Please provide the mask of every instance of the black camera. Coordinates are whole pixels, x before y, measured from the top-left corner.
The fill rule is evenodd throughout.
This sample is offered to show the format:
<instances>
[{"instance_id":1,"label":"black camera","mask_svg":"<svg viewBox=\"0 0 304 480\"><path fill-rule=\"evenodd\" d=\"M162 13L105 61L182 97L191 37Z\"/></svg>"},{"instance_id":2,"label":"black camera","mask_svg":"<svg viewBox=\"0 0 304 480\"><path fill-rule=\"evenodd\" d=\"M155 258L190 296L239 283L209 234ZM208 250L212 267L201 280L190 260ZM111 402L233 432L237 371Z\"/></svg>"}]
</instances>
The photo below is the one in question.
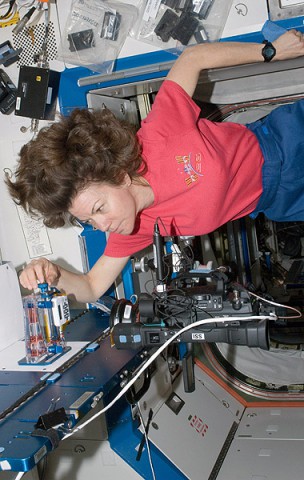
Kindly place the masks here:
<instances>
[{"instance_id":1,"label":"black camera","mask_svg":"<svg viewBox=\"0 0 304 480\"><path fill-rule=\"evenodd\" d=\"M269 350L269 330L268 321L263 318L250 320L250 317L257 317L262 314L266 314L265 308L257 302L252 302L249 294L245 289L228 281L226 275L220 272L214 272L202 275L203 284L181 287L184 283L183 275L176 278L173 285L169 285L164 294L142 295L135 304L125 299L117 300L113 305L110 317L111 334L112 342L118 349L129 349L160 346L169 340L176 342L196 343L207 342L221 342L265 349ZM196 281L199 274L196 272L192 274ZM191 276L188 272L186 276L188 281ZM202 325L197 325L200 321Z\"/></svg>"},{"instance_id":2,"label":"black camera","mask_svg":"<svg viewBox=\"0 0 304 480\"><path fill-rule=\"evenodd\" d=\"M145 347L154 347L173 342L195 343L200 342L221 342L265 349L269 350L269 315L274 312L272 307L266 307L256 300L252 301L249 292L243 287L233 281L233 275L230 267L220 267L214 270L183 270L173 277L169 272L168 267L165 263L164 246L164 240L160 233L157 221L154 226L154 257L157 285L152 295L141 295L135 304L125 299L117 300L113 305L110 316L111 337L112 343L119 349L137 349Z\"/></svg>"}]
</instances>

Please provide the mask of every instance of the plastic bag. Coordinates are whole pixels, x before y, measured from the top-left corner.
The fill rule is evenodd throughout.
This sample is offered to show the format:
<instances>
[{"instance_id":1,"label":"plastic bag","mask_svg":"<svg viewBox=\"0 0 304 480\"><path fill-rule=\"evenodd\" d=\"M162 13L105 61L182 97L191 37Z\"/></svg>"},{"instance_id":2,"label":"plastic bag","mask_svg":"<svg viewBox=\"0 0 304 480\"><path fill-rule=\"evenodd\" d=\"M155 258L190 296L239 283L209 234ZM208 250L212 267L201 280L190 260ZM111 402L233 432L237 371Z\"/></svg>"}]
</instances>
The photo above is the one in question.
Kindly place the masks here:
<instances>
[{"instance_id":1,"label":"plastic bag","mask_svg":"<svg viewBox=\"0 0 304 480\"><path fill-rule=\"evenodd\" d=\"M125 41L129 31L137 20L138 10L134 5L112 1L110 2L98 0L73 0L70 13L63 32L61 44L59 48L58 58L70 64L84 66L94 71L107 74L112 72L114 64Z\"/></svg>"},{"instance_id":2,"label":"plastic bag","mask_svg":"<svg viewBox=\"0 0 304 480\"><path fill-rule=\"evenodd\" d=\"M154 46L180 54L180 51L188 45L205 42L213 42L219 40L223 31L233 0L191 0L143 0L141 4L135 35L138 40L146 42Z\"/></svg>"}]
</instances>

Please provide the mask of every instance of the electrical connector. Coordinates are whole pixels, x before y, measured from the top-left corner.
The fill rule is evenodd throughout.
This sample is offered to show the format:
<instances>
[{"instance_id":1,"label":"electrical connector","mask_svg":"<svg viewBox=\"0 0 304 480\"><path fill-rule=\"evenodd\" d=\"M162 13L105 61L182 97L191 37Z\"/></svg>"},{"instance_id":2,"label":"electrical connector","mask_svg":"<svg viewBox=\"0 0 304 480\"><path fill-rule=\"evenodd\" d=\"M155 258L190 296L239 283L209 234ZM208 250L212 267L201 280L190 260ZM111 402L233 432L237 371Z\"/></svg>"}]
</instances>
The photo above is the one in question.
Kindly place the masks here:
<instances>
[{"instance_id":1,"label":"electrical connector","mask_svg":"<svg viewBox=\"0 0 304 480\"><path fill-rule=\"evenodd\" d=\"M49 412L40 416L35 426L35 428L39 429L48 430L53 427L61 425L65 423L68 419L64 408L63 407L58 409L51 412Z\"/></svg>"},{"instance_id":2,"label":"electrical connector","mask_svg":"<svg viewBox=\"0 0 304 480\"><path fill-rule=\"evenodd\" d=\"M36 11L36 7L34 6L30 8L30 9L24 16L17 24L13 30L12 33L16 35L20 33L23 29L32 16L35 11Z\"/></svg>"}]
</instances>

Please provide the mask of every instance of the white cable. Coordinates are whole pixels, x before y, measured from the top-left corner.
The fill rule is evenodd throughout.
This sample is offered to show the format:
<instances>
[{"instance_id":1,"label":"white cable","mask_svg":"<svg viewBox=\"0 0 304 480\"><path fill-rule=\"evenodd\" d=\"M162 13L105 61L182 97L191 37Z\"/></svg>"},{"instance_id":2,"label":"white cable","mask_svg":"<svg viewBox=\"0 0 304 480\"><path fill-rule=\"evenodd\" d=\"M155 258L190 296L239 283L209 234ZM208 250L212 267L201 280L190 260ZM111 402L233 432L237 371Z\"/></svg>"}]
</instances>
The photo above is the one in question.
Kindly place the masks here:
<instances>
[{"instance_id":1,"label":"white cable","mask_svg":"<svg viewBox=\"0 0 304 480\"><path fill-rule=\"evenodd\" d=\"M23 8L29 8L33 6L34 6L34 4L38 5L38 4L37 0L16 0L16 4L19 10Z\"/></svg>"},{"instance_id":2,"label":"white cable","mask_svg":"<svg viewBox=\"0 0 304 480\"><path fill-rule=\"evenodd\" d=\"M104 312L105 313L109 314L111 313L111 309L109 308L105 305L101 303L97 302L91 302L90 304L100 310Z\"/></svg>"},{"instance_id":3,"label":"white cable","mask_svg":"<svg viewBox=\"0 0 304 480\"><path fill-rule=\"evenodd\" d=\"M16 5L14 4L11 9L9 14L6 14L8 10L10 5L9 2L4 2L0 3L0 8L1 12L0 17L0 23L5 23L8 21L15 15L16 11ZM3 12L2 10L3 8Z\"/></svg>"},{"instance_id":4,"label":"white cable","mask_svg":"<svg viewBox=\"0 0 304 480\"><path fill-rule=\"evenodd\" d=\"M10 5L9 1L4 1L6 2L0 2L0 9L2 9L2 8L6 10L8 9Z\"/></svg>"},{"instance_id":5,"label":"white cable","mask_svg":"<svg viewBox=\"0 0 304 480\"><path fill-rule=\"evenodd\" d=\"M255 297L260 300L264 302L268 303L272 305L285 308L293 311L297 313L299 315L295 316L286 316L288 317L283 316L279 316L276 318L289 319L300 318L302 317L302 313L297 309L293 307L275 302L270 300L266 299L265 298L253 293L254 292L247 291L248 294Z\"/></svg>"},{"instance_id":6,"label":"white cable","mask_svg":"<svg viewBox=\"0 0 304 480\"><path fill-rule=\"evenodd\" d=\"M15 480L20 480L23 476L25 472L19 472L16 477Z\"/></svg>"},{"instance_id":7,"label":"white cable","mask_svg":"<svg viewBox=\"0 0 304 480\"><path fill-rule=\"evenodd\" d=\"M62 440L66 439L83 428L92 421L111 408L127 391L136 381L142 374L153 362L157 356L161 353L166 349L168 345L178 338L181 334L191 329L199 326L216 322L217 323L230 323L235 321L239 321L268 320L275 320L278 318L274 315L264 315L266 316L234 317L216 317L200 320L186 326L181 329L171 337L162 345L151 356L142 366L138 371L134 377L127 383L113 400L101 410L85 422L71 432L65 435Z\"/></svg>"}]
</instances>

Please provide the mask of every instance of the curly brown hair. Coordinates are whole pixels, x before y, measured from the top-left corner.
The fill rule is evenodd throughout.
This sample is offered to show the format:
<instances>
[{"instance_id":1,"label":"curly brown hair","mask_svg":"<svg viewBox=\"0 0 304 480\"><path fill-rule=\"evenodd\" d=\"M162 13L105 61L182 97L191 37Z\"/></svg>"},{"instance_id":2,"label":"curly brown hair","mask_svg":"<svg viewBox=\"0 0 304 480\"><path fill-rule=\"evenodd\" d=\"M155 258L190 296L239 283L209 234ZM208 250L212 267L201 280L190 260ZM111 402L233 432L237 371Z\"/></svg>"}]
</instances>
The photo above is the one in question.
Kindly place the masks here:
<instances>
[{"instance_id":1,"label":"curly brown hair","mask_svg":"<svg viewBox=\"0 0 304 480\"><path fill-rule=\"evenodd\" d=\"M6 179L10 194L16 203L21 206L30 214L41 215L46 226L53 228L63 226L68 218L68 211L77 193L89 184L104 182L111 185L118 186L122 184L127 172L133 181L146 172L146 165L141 156L141 147L137 139L134 127L118 119L107 109L91 111L87 109L74 109L68 117L61 117L59 121L39 131L37 137L22 147L19 156L19 161L15 174L15 180Z\"/></svg>"}]
</instances>

